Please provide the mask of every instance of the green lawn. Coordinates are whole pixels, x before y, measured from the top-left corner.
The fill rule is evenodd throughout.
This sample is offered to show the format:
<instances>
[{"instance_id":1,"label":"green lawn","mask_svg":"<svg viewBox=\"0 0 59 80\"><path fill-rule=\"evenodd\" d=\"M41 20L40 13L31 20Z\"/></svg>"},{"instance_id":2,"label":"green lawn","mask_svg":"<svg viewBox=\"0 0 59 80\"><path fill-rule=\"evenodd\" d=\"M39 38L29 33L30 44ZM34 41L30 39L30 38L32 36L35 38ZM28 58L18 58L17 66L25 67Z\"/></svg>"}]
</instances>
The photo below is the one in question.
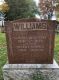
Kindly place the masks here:
<instances>
[{"instance_id":1,"label":"green lawn","mask_svg":"<svg viewBox=\"0 0 59 80\"><path fill-rule=\"evenodd\" d=\"M7 57L7 53L6 55L7 52L6 47L6 43L5 34L4 33L0 33L0 80L3 80L2 73L2 69L3 65L6 63Z\"/></svg>"},{"instance_id":2,"label":"green lawn","mask_svg":"<svg viewBox=\"0 0 59 80\"><path fill-rule=\"evenodd\" d=\"M5 63L6 63L7 59L7 53L6 55L7 52L6 47L6 43L5 34L4 33L0 33L0 80L3 80L2 73L2 68ZM56 35L55 40L55 48L54 52L55 52L54 56L57 62L59 63L59 35Z\"/></svg>"},{"instance_id":3,"label":"green lawn","mask_svg":"<svg viewBox=\"0 0 59 80\"><path fill-rule=\"evenodd\" d=\"M55 60L59 63L59 34L55 36L55 44L54 55Z\"/></svg>"}]
</instances>

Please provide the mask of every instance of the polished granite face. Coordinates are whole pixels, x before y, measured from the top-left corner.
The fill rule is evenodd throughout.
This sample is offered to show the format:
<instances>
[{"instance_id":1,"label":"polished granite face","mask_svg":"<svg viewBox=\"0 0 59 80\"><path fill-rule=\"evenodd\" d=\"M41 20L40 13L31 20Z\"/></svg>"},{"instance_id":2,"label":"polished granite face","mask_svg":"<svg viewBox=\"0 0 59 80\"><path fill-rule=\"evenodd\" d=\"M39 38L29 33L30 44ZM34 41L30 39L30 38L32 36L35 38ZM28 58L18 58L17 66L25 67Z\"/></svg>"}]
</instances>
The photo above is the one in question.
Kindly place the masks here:
<instances>
[{"instance_id":1,"label":"polished granite face","mask_svg":"<svg viewBox=\"0 0 59 80\"><path fill-rule=\"evenodd\" d=\"M55 62L55 59L53 64L7 64L3 67L3 77L4 77L4 80L35 80L36 78L39 79L40 76L40 79L43 79L43 80L59 80L59 67L58 64ZM35 78L35 79L34 79Z\"/></svg>"},{"instance_id":2,"label":"polished granite face","mask_svg":"<svg viewBox=\"0 0 59 80\"><path fill-rule=\"evenodd\" d=\"M10 21L5 23L6 36L8 53L8 59L10 64L22 64L20 63L25 64L49 64L53 63L54 47L55 31L56 25L56 21L47 20L31 19L18 19L20 20L16 20L11 22Z\"/></svg>"}]
</instances>

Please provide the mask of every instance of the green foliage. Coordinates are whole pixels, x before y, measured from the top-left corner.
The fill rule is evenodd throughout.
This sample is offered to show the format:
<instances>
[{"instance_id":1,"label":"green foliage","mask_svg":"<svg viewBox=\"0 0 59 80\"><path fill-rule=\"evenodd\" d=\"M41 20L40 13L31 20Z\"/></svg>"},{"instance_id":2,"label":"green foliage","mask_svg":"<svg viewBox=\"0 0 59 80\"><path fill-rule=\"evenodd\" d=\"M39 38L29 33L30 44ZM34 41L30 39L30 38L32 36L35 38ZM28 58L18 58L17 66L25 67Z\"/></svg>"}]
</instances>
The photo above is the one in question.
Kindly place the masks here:
<instances>
[{"instance_id":1,"label":"green foliage","mask_svg":"<svg viewBox=\"0 0 59 80\"><path fill-rule=\"evenodd\" d=\"M22 18L28 18L35 17L35 13L38 13L37 7L34 1L32 0L5 0L8 4L10 8L9 11L6 16L8 20L14 20Z\"/></svg>"},{"instance_id":2,"label":"green foliage","mask_svg":"<svg viewBox=\"0 0 59 80\"><path fill-rule=\"evenodd\" d=\"M6 52L7 54L6 43L5 34L3 33L4 34L0 33L0 80L3 80L2 72L2 68L5 63L6 63L7 59L7 55Z\"/></svg>"},{"instance_id":3,"label":"green foliage","mask_svg":"<svg viewBox=\"0 0 59 80\"><path fill-rule=\"evenodd\" d=\"M54 56L55 60L59 63L59 34L56 34L55 39L55 45L54 54L55 52Z\"/></svg>"},{"instance_id":4,"label":"green foliage","mask_svg":"<svg viewBox=\"0 0 59 80\"><path fill-rule=\"evenodd\" d=\"M59 18L59 14L57 14L57 18Z\"/></svg>"}]
</instances>

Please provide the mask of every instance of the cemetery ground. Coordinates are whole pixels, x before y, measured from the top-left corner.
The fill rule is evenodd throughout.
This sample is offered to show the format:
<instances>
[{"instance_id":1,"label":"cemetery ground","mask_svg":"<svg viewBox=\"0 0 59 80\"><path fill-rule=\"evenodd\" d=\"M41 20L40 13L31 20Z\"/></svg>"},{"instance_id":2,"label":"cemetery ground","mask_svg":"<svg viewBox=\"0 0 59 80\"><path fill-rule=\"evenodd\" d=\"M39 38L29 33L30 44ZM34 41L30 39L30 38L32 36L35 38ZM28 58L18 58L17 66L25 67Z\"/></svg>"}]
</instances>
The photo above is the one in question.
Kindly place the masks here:
<instances>
[{"instance_id":1,"label":"cemetery ground","mask_svg":"<svg viewBox=\"0 0 59 80\"><path fill-rule=\"evenodd\" d=\"M2 72L2 68L3 66L7 61L7 48L6 44L5 33L0 33L0 80L3 80ZM58 64L59 64L59 34L56 34L55 39L55 46L54 53L54 57Z\"/></svg>"}]
</instances>

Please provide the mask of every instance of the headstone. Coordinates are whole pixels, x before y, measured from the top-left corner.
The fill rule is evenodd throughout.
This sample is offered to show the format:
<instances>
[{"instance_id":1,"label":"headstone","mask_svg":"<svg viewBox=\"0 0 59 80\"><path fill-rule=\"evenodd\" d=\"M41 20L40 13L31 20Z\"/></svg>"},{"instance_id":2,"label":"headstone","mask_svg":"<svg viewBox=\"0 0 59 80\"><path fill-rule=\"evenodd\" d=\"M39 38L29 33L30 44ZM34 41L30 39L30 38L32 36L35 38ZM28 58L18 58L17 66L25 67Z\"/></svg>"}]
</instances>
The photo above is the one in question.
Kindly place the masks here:
<instances>
[{"instance_id":1,"label":"headstone","mask_svg":"<svg viewBox=\"0 0 59 80\"><path fill-rule=\"evenodd\" d=\"M46 64L53 63L53 60L54 46L55 30L56 26L56 21L45 20L33 19L22 19L18 20L5 22L6 36L7 41L8 55L9 63L13 64L20 63L18 64L22 63L35 64L39 63L42 64Z\"/></svg>"}]
</instances>

